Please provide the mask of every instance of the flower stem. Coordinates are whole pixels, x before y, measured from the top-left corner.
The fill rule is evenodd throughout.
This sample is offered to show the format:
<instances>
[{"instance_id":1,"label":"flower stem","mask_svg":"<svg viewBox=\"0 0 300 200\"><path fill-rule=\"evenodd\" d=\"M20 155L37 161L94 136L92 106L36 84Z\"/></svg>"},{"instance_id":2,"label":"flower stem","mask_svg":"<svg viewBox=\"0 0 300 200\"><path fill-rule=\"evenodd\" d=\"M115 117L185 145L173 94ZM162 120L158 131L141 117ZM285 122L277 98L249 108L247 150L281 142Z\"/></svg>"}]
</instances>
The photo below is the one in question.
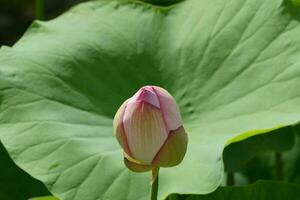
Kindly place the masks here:
<instances>
[{"instance_id":1,"label":"flower stem","mask_svg":"<svg viewBox=\"0 0 300 200\"><path fill-rule=\"evenodd\" d=\"M152 172L156 174L156 177L152 177L154 178L152 185L151 196L151 200L157 200L158 188L159 174L158 170L157 172L154 172L155 169L152 170L154 171Z\"/></svg>"}]
</instances>

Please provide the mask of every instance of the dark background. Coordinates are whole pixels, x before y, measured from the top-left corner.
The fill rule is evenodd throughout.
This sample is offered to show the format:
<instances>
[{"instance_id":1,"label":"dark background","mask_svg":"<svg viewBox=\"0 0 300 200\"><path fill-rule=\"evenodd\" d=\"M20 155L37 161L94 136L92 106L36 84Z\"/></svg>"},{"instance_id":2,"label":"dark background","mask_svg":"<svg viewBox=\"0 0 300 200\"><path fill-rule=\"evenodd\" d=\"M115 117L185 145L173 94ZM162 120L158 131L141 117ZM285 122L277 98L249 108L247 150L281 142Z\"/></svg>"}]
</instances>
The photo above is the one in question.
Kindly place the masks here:
<instances>
[{"instance_id":1,"label":"dark background","mask_svg":"<svg viewBox=\"0 0 300 200\"><path fill-rule=\"evenodd\" d=\"M0 0L0 46L5 45L11 46L22 36L25 31L35 18L35 0ZM78 3L85 1L83 0L45 0L45 16L44 20L49 20L54 18L70 8L74 5Z\"/></svg>"}]
</instances>

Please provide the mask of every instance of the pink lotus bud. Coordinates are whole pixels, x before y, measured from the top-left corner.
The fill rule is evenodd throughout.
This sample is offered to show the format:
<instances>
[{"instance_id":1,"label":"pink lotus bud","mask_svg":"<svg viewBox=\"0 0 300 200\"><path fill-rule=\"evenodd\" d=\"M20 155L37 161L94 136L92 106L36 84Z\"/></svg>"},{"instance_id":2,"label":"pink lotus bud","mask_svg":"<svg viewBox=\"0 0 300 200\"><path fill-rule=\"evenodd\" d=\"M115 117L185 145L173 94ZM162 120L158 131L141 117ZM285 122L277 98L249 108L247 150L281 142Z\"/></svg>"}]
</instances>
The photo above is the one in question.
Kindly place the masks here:
<instances>
[{"instance_id":1,"label":"pink lotus bud","mask_svg":"<svg viewBox=\"0 0 300 200\"><path fill-rule=\"evenodd\" d=\"M182 121L178 107L172 96L165 89L155 86L144 86L132 97L124 102L116 113L114 120L114 130L117 138L124 151L124 161L127 167L132 170L138 172L151 170L155 167L169 167L177 165L181 162L185 154L187 146L187 135L182 125Z\"/></svg>"}]
</instances>

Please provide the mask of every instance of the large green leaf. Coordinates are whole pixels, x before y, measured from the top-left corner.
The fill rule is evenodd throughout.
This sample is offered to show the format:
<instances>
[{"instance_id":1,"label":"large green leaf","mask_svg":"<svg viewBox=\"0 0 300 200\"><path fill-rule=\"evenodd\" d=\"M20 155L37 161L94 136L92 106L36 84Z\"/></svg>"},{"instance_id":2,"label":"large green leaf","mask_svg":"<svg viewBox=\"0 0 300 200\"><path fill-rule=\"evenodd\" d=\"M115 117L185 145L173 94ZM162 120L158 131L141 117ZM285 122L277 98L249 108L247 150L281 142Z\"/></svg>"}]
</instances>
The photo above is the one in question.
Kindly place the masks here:
<instances>
[{"instance_id":1,"label":"large green leaf","mask_svg":"<svg viewBox=\"0 0 300 200\"><path fill-rule=\"evenodd\" d=\"M150 173L136 174L126 169L122 162L122 152L112 133L112 119L115 112L122 102L143 85L159 85L170 91L179 103L190 140L186 157L180 166L161 170L159 197L165 197L171 193L208 193L217 188L221 181L223 172L222 152L225 146L231 143L240 141L252 136L265 133L300 122L299 92L300 80L300 30L299 23L280 0L233 0L229 1L217 0L186 0L170 7L162 7L136 2L100 0L80 5L59 18L49 22L35 22L20 41L12 48L1 48L0 55L0 138L14 160L20 167L36 178L44 182L51 192L62 200L135 199L148 199L150 191L149 179Z\"/></svg>"},{"instance_id":2,"label":"large green leaf","mask_svg":"<svg viewBox=\"0 0 300 200\"><path fill-rule=\"evenodd\" d=\"M285 199L292 200L298 200L300 193L300 185L284 183L280 182L264 181L259 181L254 184L246 186L240 187L220 187L214 192L210 194L206 195L179 195L173 194L169 196L166 200L236 200L240 199L247 200L266 200L270 199L275 200L281 200Z\"/></svg>"}]
</instances>

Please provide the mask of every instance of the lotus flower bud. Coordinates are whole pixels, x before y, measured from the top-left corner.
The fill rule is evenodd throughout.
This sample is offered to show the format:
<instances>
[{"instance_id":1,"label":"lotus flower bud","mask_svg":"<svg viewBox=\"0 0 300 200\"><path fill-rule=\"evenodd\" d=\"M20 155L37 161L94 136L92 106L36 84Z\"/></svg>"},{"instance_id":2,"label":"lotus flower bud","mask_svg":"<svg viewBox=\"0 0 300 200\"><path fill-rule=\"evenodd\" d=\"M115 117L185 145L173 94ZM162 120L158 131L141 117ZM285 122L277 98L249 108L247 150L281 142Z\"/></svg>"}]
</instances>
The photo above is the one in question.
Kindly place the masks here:
<instances>
[{"instance_id":1,"label":"lotus flower bud","mask_svg":"<svg viewBox=\"0 0 300 200\"><path fill-rule=\"evenodd\" d=\"M133 171L140 172L146 171L161 167L170 167L178 165L183 159L186 152L188 137L182 125L182 121L178 107L172 96L165 89L155 86L144 86L132 97L125 101L118 110L114 118L114 131L117 139L124 151L124 162L127 167Z\"/></svg>"}]
</instances>

